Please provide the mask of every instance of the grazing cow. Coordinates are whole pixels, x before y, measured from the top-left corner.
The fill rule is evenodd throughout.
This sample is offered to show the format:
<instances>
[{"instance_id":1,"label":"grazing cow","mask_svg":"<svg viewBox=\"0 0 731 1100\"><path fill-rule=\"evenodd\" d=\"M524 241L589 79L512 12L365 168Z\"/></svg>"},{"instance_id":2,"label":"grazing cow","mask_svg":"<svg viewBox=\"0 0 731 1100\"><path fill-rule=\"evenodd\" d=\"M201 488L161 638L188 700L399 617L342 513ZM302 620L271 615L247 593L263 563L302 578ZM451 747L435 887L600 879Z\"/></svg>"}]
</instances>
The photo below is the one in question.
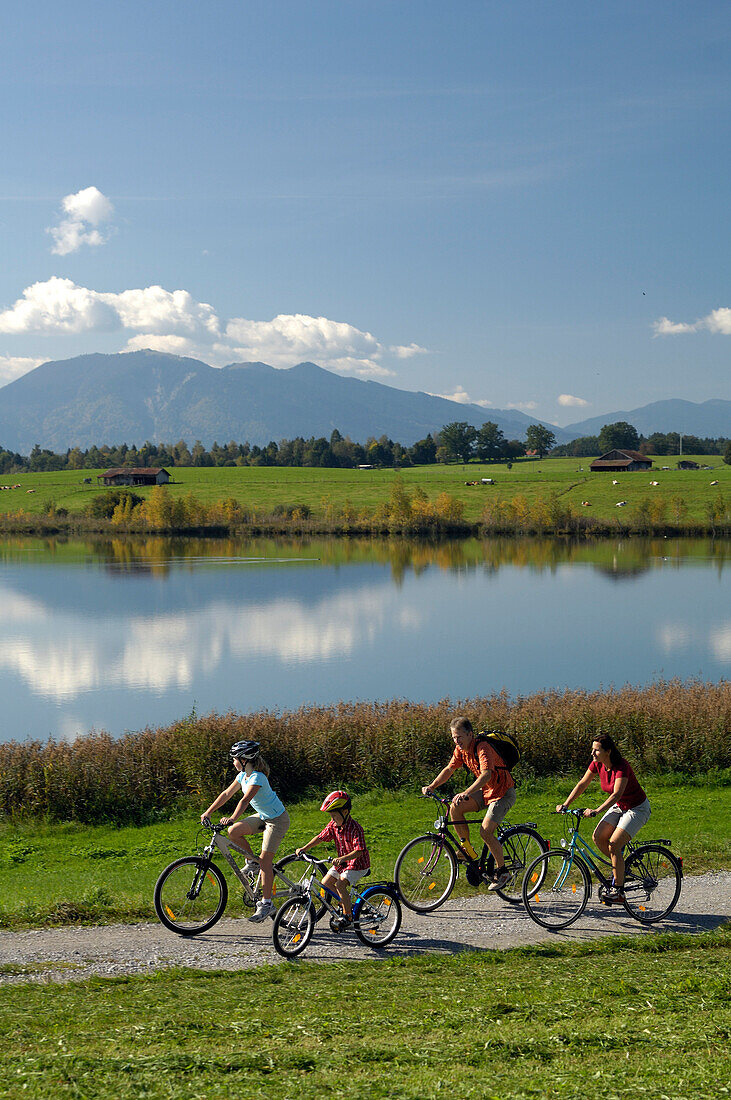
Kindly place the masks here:
<instances>
[{"instance_id":1,"label":"grazing cow","mask_svg":"<svg viewBox=\"0 0 731 1100\"><path fill-rule=\"evenodd\" d=\"M627 501L619 501L621 502L617 502L615 506L618 507L622 507L626 506Z\"/></svg>"}]
</instances>

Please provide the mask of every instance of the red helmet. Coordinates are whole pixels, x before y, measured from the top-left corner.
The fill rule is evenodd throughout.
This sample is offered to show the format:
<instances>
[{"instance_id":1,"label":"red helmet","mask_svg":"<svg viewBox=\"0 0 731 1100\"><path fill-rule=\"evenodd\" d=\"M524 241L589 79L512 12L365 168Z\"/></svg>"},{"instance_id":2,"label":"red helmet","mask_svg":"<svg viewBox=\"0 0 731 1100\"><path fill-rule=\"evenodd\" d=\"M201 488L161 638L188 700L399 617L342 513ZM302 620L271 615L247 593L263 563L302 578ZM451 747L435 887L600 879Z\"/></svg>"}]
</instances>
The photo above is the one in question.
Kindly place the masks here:
<instances>
[{"instance_id":1,"label":"red helmet","mask_svg":"<svg viewBox=\"0 0 731 1100\"><path fill-rule=\"evenodd\" d=\"M334 810L349 811L351 808L351 799L345 790L337 790L328 794L325 798L320 808L321 812L331 812Z\"/></svg>"}]
</instances>

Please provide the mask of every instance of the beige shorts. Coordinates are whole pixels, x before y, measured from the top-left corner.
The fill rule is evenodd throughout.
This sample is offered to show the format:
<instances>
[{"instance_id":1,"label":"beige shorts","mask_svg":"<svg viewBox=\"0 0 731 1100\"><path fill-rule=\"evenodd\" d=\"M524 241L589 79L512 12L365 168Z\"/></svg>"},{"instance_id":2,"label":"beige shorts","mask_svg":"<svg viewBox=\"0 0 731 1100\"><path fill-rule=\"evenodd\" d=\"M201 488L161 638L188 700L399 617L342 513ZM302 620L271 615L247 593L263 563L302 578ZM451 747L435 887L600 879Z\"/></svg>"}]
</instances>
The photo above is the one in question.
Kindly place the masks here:
<instances>
[{"instance_id":1,"label":"beige shorts","mask_svg":"<svg viewBox=\"0 0 731 1100\"><path fill-rule=\"evenodd\" d=\"M640 829L645 825L649 819L651 811L649 800L645 799L642 803L633 808L623 811L616 805L610 808L601 818L599 824L605 822L612 825L616 829L621 829L632 839Z\"/></svg>"},{"instance_id":2,"label":"beige shorts","mask_svg":"<svg viewBox=\"0 0 731 1100\"><path fill-rule=\"evenodd\" d=\"M492 801L487 804L485 820L491 820L497 824L501 823L515 804L517 799L517 793L515 787L511 787L501 798Z\"/></svg>"},{"instance_id":3,"label":"beige shorts","mask_svg":"<svg viewBox=\"0 0 731 1100\"><path fill-rule=\"evenodd\" d=\"M263 832L261 851L274 855L290 826L290 818L286 809L282 814L273 819L264 819L256 815L243 819L243 825L248 826L245 830L247 835Z\"/></svg>"}]
</instances>

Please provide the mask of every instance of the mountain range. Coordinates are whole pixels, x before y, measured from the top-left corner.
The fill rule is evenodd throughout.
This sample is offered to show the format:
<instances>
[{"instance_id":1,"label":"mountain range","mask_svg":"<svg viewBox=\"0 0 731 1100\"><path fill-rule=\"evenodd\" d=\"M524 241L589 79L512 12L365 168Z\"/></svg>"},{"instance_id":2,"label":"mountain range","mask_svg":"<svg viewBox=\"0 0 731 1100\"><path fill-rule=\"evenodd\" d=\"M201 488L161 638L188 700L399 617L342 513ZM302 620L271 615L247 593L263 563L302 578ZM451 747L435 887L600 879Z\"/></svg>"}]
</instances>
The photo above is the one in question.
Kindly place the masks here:
<instances>
[{"instance_id":1,"label":"mountain range","mask_svg":"<svg viewBox=\"0 0 731 1100\"><path fill-rule=\"evenodd\" d=\"M383 435L408 446L458 419L480 427L487 419L497 423L507 439L524 439L529 424L538 422L522 413L459 403L421 392L404 391L378 383L337 375L307 361L284 371L259 362L231 364L219 370L195 359L148 351L113 354L94 354L45 363L0 389L0 447L27 454L36 443L58 452L76 446L126 443L200 441L205 446L232 441L261 445L286 438L330 436L335 428L358 443ZM560 429L552 428L560 442L574 438Z\"/></svg>"},{"instance_id":2,"label":"mountain range","mask_svg":"<svg viewBox=\"0 0 731 1100\"><path fill-rule=\"evenodd\" d=\"M496 423L507 439L524 439L529 424L542 423L520 412L459 403L421 392L403 391L381 383L340 376L307 361L284 371L259 362L237 363L218 369L194 359L144 350L117 354L94 354L45 363L0 389L0 447L26 454L37 444L59 452L75 446L155 443L200 440L204 446L231 441L262 445L285 438L330 436L334 429L358 442L384 435L407 446L453 421L466 421L478 427L488 420ZM625 419L644 435L674 431L705 437L731 436L731 401L713 400L698 404L680 400L661 400L634 410L609 413L560 428L547 424L559 443L598 433L603 425Z\"/></svg>"}]
</instances>

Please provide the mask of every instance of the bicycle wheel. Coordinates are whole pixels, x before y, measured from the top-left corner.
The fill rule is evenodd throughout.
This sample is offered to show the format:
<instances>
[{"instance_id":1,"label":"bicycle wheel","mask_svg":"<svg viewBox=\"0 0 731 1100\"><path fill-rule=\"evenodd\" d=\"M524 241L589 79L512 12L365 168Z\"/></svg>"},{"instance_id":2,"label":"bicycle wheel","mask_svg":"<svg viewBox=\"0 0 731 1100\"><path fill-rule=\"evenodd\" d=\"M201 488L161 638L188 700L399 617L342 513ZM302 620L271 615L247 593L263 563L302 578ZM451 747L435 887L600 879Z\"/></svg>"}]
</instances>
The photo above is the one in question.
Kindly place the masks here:
<instances>
[{"instance_id":1,"label":"bicycle wheel","mask_svg":"<svg viewBox=\"0 0 731 1100\"><path fill-rule=\"evenodd\" d=\"M273 931L273 942L278 953L286 958L295 957L304 951L311 939L315 922L313 904L308 896L288 899L279 909L274 920Z\"/></svg>"},{"instance_id":2,"label":"bicycle wheel","mask_svg":"<svg viewBox=\"0 0 731 1100\"><path fill-rule=\"evenodd\" d=\"M397 858L394 871L395 883L402 901L408 908L418 912L431 912L445 902L453 889L457 875L457 860L451 848L438 834L426 834L409 841Z\"/></svg>"},{"instance_id":3,"label":"bicycle wheel","mask_svg":"<svg viewBox=\"0 0 731 1100\"><path fill-rule=\"evenodd\" d=\"M179 935L192 936L208 930L219 920L225 910L228 898L228 887L223 874L219 868L202 857L191 856L181 858L170 864L159 876L154 891L154 905L157 916L164 926Z\"/></svg>"},{"instance_id":4,"label":"bicycle wheel","mask_svg":"<svg viewBox=\"0 0 731 1100\"><path fill-rule=\"evenodd\" d=\"M630 915L642 923L653 923L660 920L674 909L680 894L682 879L682 871L677 857L667 849L660 845L648 843L637 848L626 861L624 890L625 896L625 906Z\"/></svg>"},{"instance_id":5,"label":"bicycle wheel","mask_svg":"<svg viewBox=\"0 0 731 1100\"><path fill-rule=\"evenodd\" d=\"M527 826L517 825L506 830L499 839L503 849L505 866L512 876L505 886L494 892L504 900L512 904L520 904L522 900L522 886L525 869L547 850L546 841L534 830ZM494 872L494 858L490 855L485 864L485 872L491 879ZM537 877L531 887L534 893L540 884ZM539 872L535 871L533 875L537 876Z\"/></svg>"},{"instance_id":6,"label":"bicycle wheel","mask_svg":"<svg viewBox=\"0 0 731 1100\"><path fill-rule=\"evenodd\" d=\"M386 946L393 940L400 928L402 917L401 905L395 893L378 886L374 886L364 892L361 900L354 909L354 929L358 937L366 946L376 949Z\"/></svg>"},{"instance_id":7,"label":"bicycle wheel","mask_svg":"<svg viewBox=\"0 0 731 1100\"><path fill-rule=\"evenodd\" d=\"M294 883L300 884L309 878L313 866L295 853L293 853L274 864L275 875L273 899L275 906L279 907L292 896L290 889L285 881L279 880L276 872L280 870ZM326 910L323 898L325 894L322 890L317 900L312 899L315 921L319 921ZM322 877L328 870L328 863L318 861L317 868L318 875Z\"/></svg>"},{"instance_id":8,"label":"bicycle wheel","mask_svg":"<svg viewBox=\"0 0 731 1100\"><path fill-rule=\"evenodd\" d=\"M567 927L579 918L586 906L590 892L590 876L582 861L561 849L556 849L544 853L531 863L526 870L523 880L522 893L523 902L532 919L541 926L553 932Z\"/></svg>"}]
</instances>

